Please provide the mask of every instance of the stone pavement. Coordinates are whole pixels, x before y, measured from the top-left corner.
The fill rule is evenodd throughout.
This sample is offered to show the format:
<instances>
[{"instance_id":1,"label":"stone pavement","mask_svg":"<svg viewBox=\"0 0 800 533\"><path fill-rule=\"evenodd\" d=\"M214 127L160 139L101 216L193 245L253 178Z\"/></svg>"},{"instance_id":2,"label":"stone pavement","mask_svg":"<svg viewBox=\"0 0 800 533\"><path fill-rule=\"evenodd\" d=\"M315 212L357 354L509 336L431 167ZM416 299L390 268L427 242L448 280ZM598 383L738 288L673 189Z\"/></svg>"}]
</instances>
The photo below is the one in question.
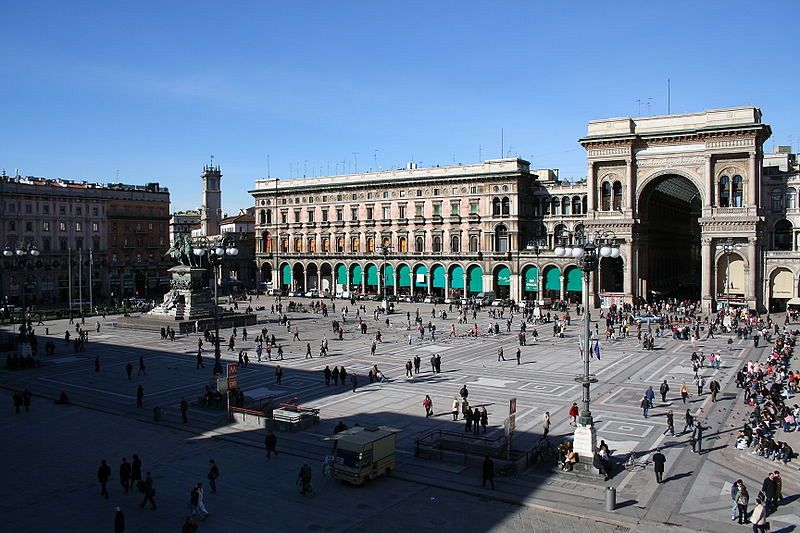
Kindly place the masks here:
<instances>
[{"instance_id":1,"label":"stone pavement","mask_svg":"<svg viewBox=\"0 0 800 533\"><path fill-rule=\"evenodd\" d=\"M717 377L723 388L722 400L712 407L708 396L692 397L688 406L708 426L706 444L712 451L699 457L687 449L687 436L663 437L665 410L674 409L677 429L682 429L683 409L678 393L684 379L692 390L691 343L657 338L655 352L643 352L634 338L602 344L601 360L591 364L600 381L592 388L592 409L600 437L609 443L619 462L633 448L645 460L659 444L667 457L666 484L656 485L650 467L636 472L621 471L607 484L602 479L531 469L513 478L498 478L496 492L479 489L479 467L414 458L413 440L433 430L463 432L463 423L451 421L450 404L463 383L469 384L471 405L485 405L489 413L489 436L501 436L510 398L518 399L518 418L513 447L525 450L540 438L541 414L548 409L553 417L552 441L571 434L566 411L572 401L580 401L580 389L574 378L581 368L576 336L581 323L574 320L565 339L552 338L552 326L538 326L541 343L522 347L522 366L514 361L518 316L509 334L500 318L501 336L448 338L447 334L458 313L451 312L447 320L431 319L431 304L400 304L388 328L367 313L368 335L357 333L352 307L343 342L333 339L330 325L346 302L336 301L337 309L327 320L315 314L289 313L294 325L300 328L302 342L297 342L267 314L260 317L285 349L283 385L274 383L274 362L256 363L253 349L250 368L239 370L239 385L254 396L274 395L279 401L298 396L301 404L321 409L322 423L308 432L278 435L285 450L318 463L330 446L322 440L339 420L363 425L386 424L399 428L398 467L393 477L467 498L507 505L520 504L587 516L641 530L663 523L683 524L694 530L729 531L727 485L731 477L720 467L736 460L739 473L748 468L746 460L726 458L726 452L747 456L746 452L726 448L735 436L725 421L734 405L733 378L738 367L749 358L760 357L764 349L754 350L749 342L736 343L730 352L723 337L697 343L695 349L722 351L724 361L721 370L704 369L704 375ZM90 409L111 412L131 421L150 421L152 406L164 408L166 431L187 430L211 442L237 443L249 447L261 447L264 432L228 424L221 413L192 406L188 426L180 424L177 406L182 396L193 402L210 378L210 358L206 358L206 369L195 370L196 336L180 337L173 343L159 340L157 334L115 330L108 321L96 335L90 321L90 342L84 355L67 352L63 342L64 322L47 324L57 340L57 353L39 369L15 373L0 372L0 386L18 388L27 386L37 394L53 397L65 389L73 401ZM405 314L418 308L424 321L433 320L440 332L436 344L413 337L411 346L406 341ZM321 372L325 365L341 365L359 374L360 390L352 394L349 386L325 387ZM666 405L657 402L648 419L642 417L639 401L648 384L656 390L664 378L672 387ZM605 485L617 487L620 508L611 514L604 511ZM404 362L417 353L422 357L422 373L404 379ZM365 373L376 362L391 382L370 385ZM368 352L373 333L380 328L385 336L374 358ZM425 394L432 395L436 416L425 419L421 402ZM428 360L434 352L442 355L443 373L432 374ZM328 337L332 355L322 360L316 356L323 334ZM145 387L145 409L135 409L135 388L140 383ZM785 476L785 495L797 494L799 486L789 474ZM139 355L146 359L147 377L135 375ZM764 477L764 465L751 464L753 482ZM482 332L494 321L484 313L478 316ZM134 365L134 378L129 383L123 369L130 360ZM508 362L497 362L497 346L503 346ZM94 373L94 356L101 354L101 373ZM310 342L314 359L304 359L306 342ZM235 360L235 353L222 349L225 360ZM455 326L461 335L473 324ZM376 303L363 302L370 312ZM511 527L498 518L491 522Z\"/></svg>"}]
</instances>

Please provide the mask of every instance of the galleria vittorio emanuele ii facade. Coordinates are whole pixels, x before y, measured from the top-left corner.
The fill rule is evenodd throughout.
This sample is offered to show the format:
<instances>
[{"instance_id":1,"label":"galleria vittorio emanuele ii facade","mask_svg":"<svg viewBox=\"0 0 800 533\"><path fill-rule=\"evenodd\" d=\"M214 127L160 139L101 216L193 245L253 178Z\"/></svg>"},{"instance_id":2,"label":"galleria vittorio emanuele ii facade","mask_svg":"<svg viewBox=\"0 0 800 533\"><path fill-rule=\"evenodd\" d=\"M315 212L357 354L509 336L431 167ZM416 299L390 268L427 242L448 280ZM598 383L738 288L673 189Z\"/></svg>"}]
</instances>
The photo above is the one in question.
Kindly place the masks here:
<instances>
[{"instance_id":1,"label":"galleria vittorio emanuele ii facade","mask_svg":"<svg viewBox=\"0 0 800 533\"><path fill-rule=\"evenodd\" d=\"M257 245L256 258L260 281L285 289L424 296L463 297L485 292L516 300L580 300L582 273L573 259L557 255L556 249L602 233L619 245L619 257L603 257L590 282L590 293L596 306L669 296L702 299L704 310L713 310L727 303L765 310L780 309L797 296L800 273L798 187L800 183L797 161L789 148L777 146L767 155L763 146L772 133L756 107L739 107L694 113L591 121L586 136L578 140L587 154L586 178L575 183L561 181L554 169L533 169L528 161L516 158L489 160L479 164L391 170L330 177L295 179L259 179L251 192L255 200Z\"/></svg>"}]
</instances>

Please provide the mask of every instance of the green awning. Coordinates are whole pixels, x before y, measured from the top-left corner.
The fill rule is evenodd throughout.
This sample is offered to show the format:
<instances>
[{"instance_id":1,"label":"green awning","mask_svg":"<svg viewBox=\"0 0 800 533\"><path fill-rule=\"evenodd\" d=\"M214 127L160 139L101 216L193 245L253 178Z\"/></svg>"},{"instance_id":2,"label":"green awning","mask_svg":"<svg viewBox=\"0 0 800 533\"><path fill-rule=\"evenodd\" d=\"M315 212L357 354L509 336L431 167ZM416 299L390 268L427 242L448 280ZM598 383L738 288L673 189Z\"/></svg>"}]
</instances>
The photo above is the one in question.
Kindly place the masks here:
<instances>
[{"instance_id":1,"label":"green awning","mask_svg":"<svg viewBox=\"0 0 800 533\"><path fill-rule=\"evenodd\" d=\"M463 277L465 272L461 266L457 266L452 268L451 272L451 276L450 285L452 289L464 289L464 281Z\"/></svg>"},{"instance_id":2,"label":"green awning","mask_svg":"<svg viewBox=\"0 0 800 533\"><path fill-rule=\"evenodd\" d=\"M576 267L571 267L567 270L566 277L566 291L575 291L579 292L582 291L582 274L581 270Z\"/></svg>"},{"instance_id":3,"label":"green awning","mask_svg":"<svg viewBox=\"0 0 800 533\"><path fill-rule=\"evenodd\" d=\"M287 264L282 265L282 281L284 285L291 285L292 281L292 272L291 267Z\"/></svg>"},{"instance_id":4,"label":"green awning","mask_svg":"<svg viewBox=\"0 0 800 533\"><path fill-rule=\"evenodd\" d=\"M433 288L445 288L446 281L445 271L444 267L440 265L436 265L432 270L433 282Z\"/></svg>"},{"instance_id":5,"label":"green awning","mask_svg":"<svg viewBox=\"0 0 800 533\"><path fill-rule=\"evenodd\" d=\"M511 275L509 267L503 267L498 270L497 275L497 282L498 286L510 286L510 277Z\"/></svg>"},{"instance_id":6,"label":"green awning","mask_svg":"<svg viewBox=\"0 0 800 533\"><path fill-rule=\"evenodd\" d=\"M348 282L347 277L347 269L345 265L339 264L336 268L336 280L337 284L343 285L347 285Z\"/></svg>"},{"instance_id":7,"label":"green awning","mask_svg":"<svg viewBox=\"0 0 800 533\"><path fill-rule=\"evenodd\" d=\"M401 265L398 269L399 282L398 283L400 287L411 287L411 271L409 265Z\"/></svg>"},{"instance_id":8,"label":"green awning","mask_svg":"<svg viewBox=\"0 0 800 533\"><path fill-rule=\"evenodd\" d=\"M384 282L387 287L394 287L394 270L392 265L386 264L384 271Z\"/></svg>"},{"instance_id":9,"label":"green awning","mask_svg":"<svg viewBox=\"0 0 800 533\"><path fill-rule=\"evenodd\" d=\"M534 266L531 266L526 268L524 275L525 283L525 291L538 291L538 268Z\"/></svg>"},{"instance_id":10,"label":"green awning","mask_svg":"<svg viewBox=\"0 0 800 533\"><path fill-rule=\"evenodd\" d=\"M477 266L472 266L468 271L468 275L469 291L476 293L483 291L483 272L481 267Z\"/></svg>"},{"instance_id":11,"label":"green awning","mask_svg":"<svg viewBox=\"0 0 800 533\"><path fill-rule=\"evenodd\" d=\"M545 289L550 290L559 291L561 290L560 271L555 267L549 267L545 272Z\"/></svg>"},{"instance_id":12,"label":"green awning","mask_svg":"<svg viewBox=\"0 0 800 533\"><path fill-rule=\"evenodd\" d=\"M361 285L362 281L362 267L356 264L352 268L352 275L351 280L353 285Z\"/></svg>"},{"instance_id":13,"label":"green awning","mask_svg":"<svg viewBox=\"0 0 800 533\"><path fill-rule=\"evenodd\" d=\"M367 285L377 286L379 279L379 275L377 266L373 264L369 264L366 269L367 275Z\"/></svg>"}]
</instances>

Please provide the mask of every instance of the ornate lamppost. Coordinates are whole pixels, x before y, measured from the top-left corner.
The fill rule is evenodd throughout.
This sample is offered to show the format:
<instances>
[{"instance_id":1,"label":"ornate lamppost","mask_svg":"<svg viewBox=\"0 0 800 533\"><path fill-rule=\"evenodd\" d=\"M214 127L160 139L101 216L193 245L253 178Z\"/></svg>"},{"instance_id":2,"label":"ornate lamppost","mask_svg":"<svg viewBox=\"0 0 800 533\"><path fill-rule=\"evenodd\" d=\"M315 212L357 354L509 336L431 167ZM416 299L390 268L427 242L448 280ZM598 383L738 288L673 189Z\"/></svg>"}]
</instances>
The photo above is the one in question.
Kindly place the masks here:
<instances>
[{"instance_id":1,"label":"ornate lamppost","mask_svg":"<svg viewBox=\"0 0 800 533\"><path fill-rule=\"evenodd\" d=\"M616 235L612 232L601 231L589 236L576 232L575 246L561 245L555 249L555 256L574 258L584 274L583 279L583 297L584 315L582 351L583 365L583 374L576 377L576 382L582 383L583 391L582 406L576 427L573 448L582 457L592 457L596 447L596 433L590 408L590 384L597 382L597 378L590 374L590 360L592 356L590 322L591 324L589 287L592 274L597 270L601 257L619 258L620 251L616 241Z\"/></svg>"},{"instance_id":2,"label":"ornate lamppost","mask_svg":"<svg viewBox=\"0 0 800 533\"><path fill-rule=\"evenodd\" d=\"M193 244L193 253L200 259L203 255L207 256L211 271L213 281L214 303L213 301L215 334L214 345L214 358L215 356L214 374L222 374L219 329L218 302L218 286L221 281L221 272L224 256L236 256L239 251L235 246L235 240L231 237L226 235L217 238L199 237Z\"/></svg>"},{"instance_id":3,"label":"ornate lamppost","mask_svg":"<svg viewBox=\"0 0 800 533\"><path fill-rule=\"evenodd\" d=\"M742 249L742 245L731 238L729 238L721 242L715 248L726 255L726 274L725 278L726 282L726 310L729 315L731 307L730 302L731 297L730 294L731 284L730 275L731 254Z\"/></svg>"},{"instance_id":4,"label":"ornate lamppost","mask_svg":"<svg viewBox=\"0 0 800 533\"><path fill-rule=\"evenodd\" d=\"M21 287L22 321L20 328L20 341L23 346L22 351L24 355L28 355L28 345L31 329L28 318L26 298L26 283L25 279L27 272L27 261L29 257L37 257L40 253L37 245L33 242L24 243L18 241L14 243L10 241L4 248L3 255L8 258L16 257L17 265Z\"/></svg>"},{"instance_id":5,"label":"ornate lamppost","mask_svg":"<svg viewBox=\"0 0 800 533\"><path fill-rule=\"evenodd\" d=\"M384 243L379 246L377 251L383 258L382 278L383 294L383 302L384 310L385 314L388 314L387 290L386 281L386 268L387 258L393 251L392 247Z\"/></svg>"}]
</instances>

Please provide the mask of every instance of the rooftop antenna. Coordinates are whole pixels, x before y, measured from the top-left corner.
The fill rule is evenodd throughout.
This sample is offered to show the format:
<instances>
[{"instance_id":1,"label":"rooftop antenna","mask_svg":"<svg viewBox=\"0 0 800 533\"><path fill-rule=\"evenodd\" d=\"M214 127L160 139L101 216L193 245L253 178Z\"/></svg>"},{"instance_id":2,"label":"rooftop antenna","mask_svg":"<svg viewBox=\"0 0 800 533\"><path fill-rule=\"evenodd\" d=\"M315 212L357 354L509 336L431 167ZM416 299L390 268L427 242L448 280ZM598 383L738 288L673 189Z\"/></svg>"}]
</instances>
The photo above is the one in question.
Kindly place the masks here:
<instances>
[{"instance_id":1,"label":"rooftop antenna","mask_svg":"<svg viewBox=\"0 0 800 533\"><path fill-rule=\"evenodd\" d=\"M479 164L483 162L482 153L482 144L479 143L479 158L478 162Z\"/></svg>"},{"instance_id":2,"label":"rooftop antenna","mask_svg":"<svg viewBox=\"0 0 800 533\"><path fill-rule=\"evenodd\" d=\"M214 156L212 153L210 156L210 166L213 167L213 162Z\"/></svg>"},{"instance_id":3,"label":"rooftop antenna","mask_svg":"<svg viewBox=\"0 0 800 533\"><path fill-rule=\"evenodd\" d=\"M505 129L501 128L501 147L500 158L503 158L504 150L504 130Z\"/></svg>"},{"instance_id":4,"label":"rooftop antenna","mask_svg":"<svg viewBox=\"0 0 800 533\"><path fill-rule=\"evenodd\" d=\"M668 106L667 113L668 115L671 114L671 82L669 77L667 80L667 102Z\"/></svg>"},{"instance_id":5,"label":"rooftop antenna","mask_svg":"<svg viewBox=\"0 0 800 533\"><path fill-rule=\"evenodd\" d=\"M272 178L271 177L270 166L270 154L267 154L267 165L268 179Z\"/></svg>"},{"instance_id":6,"label":"rooftop antenna","mask_svg":"<svg viewBox=\"0 0 800 533\"><path fill-rule=\"evenodd\" d=\"M354 173L358 173L357 158L358 152L352 152L352 153L354 157Z\"/></svg>"},{"instance_id":7,"label":"rooftop antenna","mask_svg":"<svg viewBox=\"0 0 800 533\"><path fill-rule=\"evenodd\" d=\"M650 116L651 114L651 105L652 97L648 97L646 105L647 107L647 115Z\"/></svg>"},{"instance_id":8,"label":"rooftop antenna","mask_svg":"<svg viewBox=\"0 0 800 533\"><path fill-rule=\"evenodd\" d=\"M373 158L375 172L376 171L378 170L377 161L377 154L379 150L378 149L374 149L373 154Z\"/></svg>"},{"instance_id":9,"label":"rooftop antenna","mask_svg":"<svg viewBox=\"0 0 800 533\"><path fill-rule=\"evenodd\" d=\"M641 116L641 99L636 99L637 107L637 117L640 116Z\"/></svg>"}]
</instances>

